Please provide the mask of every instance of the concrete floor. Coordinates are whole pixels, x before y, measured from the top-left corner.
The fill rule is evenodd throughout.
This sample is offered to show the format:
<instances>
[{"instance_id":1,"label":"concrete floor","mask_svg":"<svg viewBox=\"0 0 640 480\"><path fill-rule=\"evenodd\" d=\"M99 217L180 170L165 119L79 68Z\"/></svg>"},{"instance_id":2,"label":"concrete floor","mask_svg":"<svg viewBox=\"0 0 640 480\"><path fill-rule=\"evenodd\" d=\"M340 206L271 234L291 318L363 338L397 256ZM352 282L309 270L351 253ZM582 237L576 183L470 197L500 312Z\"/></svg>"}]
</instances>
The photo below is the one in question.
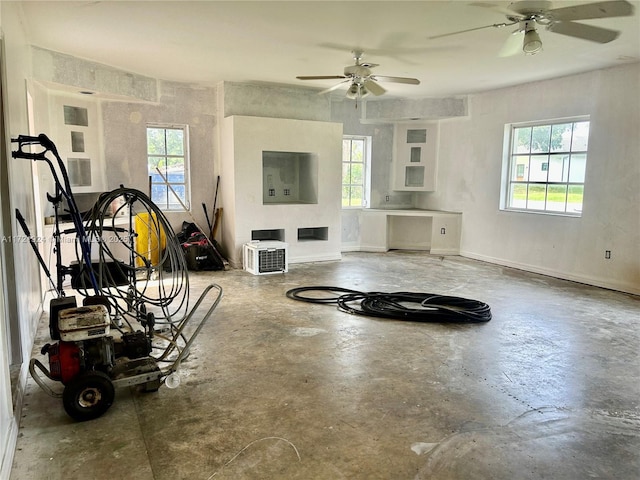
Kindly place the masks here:
<instances>
[{"instance_id":1,"label":"concrete floor","mask_svg":"<svg viewBox=\"0 0 640 480\"><path fill-rule=\"evenodd\" d=\"M143 393L131 388L118 389L113 406L102 418L74 424L63 410L61 401L48 396L30 379L11 479L308 479L640 479L640 298L457 257L438 257L416 252L389 252L385 254L348 253L340 262L291 265L288 274L255 276L239 270L191 274L193 293L213 280L223 286L226 295L198 339L191 356L181 369L182 384L176 390L163 386L157 393ZM365 291L419 291L461 296L490 303L494 318L486 324L458 325L391 321L347 315L333 306L294 302L283 295L291 287L326 284Z\"/></svg>"}]
</instances>

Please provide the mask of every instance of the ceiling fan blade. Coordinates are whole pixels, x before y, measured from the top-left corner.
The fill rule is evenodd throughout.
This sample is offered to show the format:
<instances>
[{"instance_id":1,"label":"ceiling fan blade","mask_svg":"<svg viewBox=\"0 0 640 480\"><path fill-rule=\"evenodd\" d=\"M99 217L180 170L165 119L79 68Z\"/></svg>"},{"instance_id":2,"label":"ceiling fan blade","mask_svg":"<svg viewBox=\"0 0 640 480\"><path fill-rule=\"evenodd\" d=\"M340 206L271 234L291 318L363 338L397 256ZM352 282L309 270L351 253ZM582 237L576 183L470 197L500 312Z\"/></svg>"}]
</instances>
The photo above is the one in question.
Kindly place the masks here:
<instances>
[{"instance_id":1,"label":"ceiling fan blade","mask_svg":"<svg viewBox=\"0 0 640 480\"><path fill-rule=\"evenodd\" d=\"M332 75L330 76L297 76L296 78L300 80L316 80L335 79L339 79L348 78L343 75Z\"/></svg>"},{"instance_id":2,"label":"ceiling fan blade","mask_svg":"<svg viewBox=\"0 0 640 480\"><path fill-rule=\"evenodd\" d=\"M377 96L384 94L386 91L385 89L373 80L369 79L364 82L364 87L374 95Z\"/></svg>"},{"instance_id":3,"label":"ceiling fan blade","mask_svg":"<svg viewBox=\"0 0 640 480\"><path fill-rule=\"evenodd\" d=\"M634 14L634 6L625 0L614 0L560 8L549 10L549 14L554 21L566 21L592 19L614 17L629 16Z\"/></svg>"},{"instance_id":4,"label":"ceiling fan blade","mask_svg":"<svg viewBox=\"0 0 640 480\"><path fill-rule=\"evenodd\" d=\"M499 52L499 57L508 57L516 55L522 52L523 32L517 30L510 35L505 42Z\"/></svg>"},{"instance_id":5,"label":"ceiling fan blade","mask_svg":"<svg viewBox=\"0 0 640 480\"><path fill-rule=\"evenodd\" d=\"M413 78L402 77L386 76L376 75L371 79L375 80L380 81L409 84L418 85L420 84L420 80Z\"/></svg>"},{"instance_id":6,"label":"ceiling fan blade","mask_svg":"<svg viewBox=\"0 0 640 480\"><path fill-rule=\"evenodd\" d=\"M495 4L482 2L473 2L468 5L472 7L477 7L489 9L493 10L496 12L501 13L506 16L510 16L519 15L519 13L504 7Z\"/></svg>"},{"instance_id":7,"label":"ceiling fan blade","mask_svg":"<svg viewBox=\"0 0 640 480\"><path fill-rule=\"evenodd\" d=\"M352 80L349 78L347 78L347 79L343 81L338 83L327 89L318 92L318 95L322 95L323 94L328 93L335 90L339 88L344 84Z\"/></svg>"},{"instance_id":8,"label":"ceiling fan blade","mask_svg":"<svg viewBox=\"0 0 640 480\"><path fill-rule=\"evenodd\" d=\"M507 26L516 24L517 22L511 23L499 23L472 28L443 34L427 37L429 40L441 38L470 32L488 28L501 28Z\"/></svg>"},{"instance_id":9,"label":"ceiling fan blade","mask_svg":"<svg viewBox=\"0 0 640 480\"><path fill-rule=\"evenodd\" d=\"M572 22L561 22L553 23L547 27L547 30L557 33L599 43L607 43L613 41L619 36L620 32L595 26Z\"/></svg>"}]
</instances>

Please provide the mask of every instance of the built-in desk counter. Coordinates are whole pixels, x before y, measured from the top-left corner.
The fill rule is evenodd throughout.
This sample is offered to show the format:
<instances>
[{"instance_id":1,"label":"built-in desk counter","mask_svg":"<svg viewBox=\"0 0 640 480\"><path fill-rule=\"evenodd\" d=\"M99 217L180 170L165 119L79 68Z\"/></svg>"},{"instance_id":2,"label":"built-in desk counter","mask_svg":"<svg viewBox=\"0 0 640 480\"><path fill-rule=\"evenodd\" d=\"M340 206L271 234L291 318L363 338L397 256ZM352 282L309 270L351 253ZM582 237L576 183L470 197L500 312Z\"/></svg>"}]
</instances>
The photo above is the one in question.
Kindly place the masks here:
<instances>
[{"instance_id":1,"label":"built-in desk counter","mask_svg":"<svg viewBox=\"0 0 640 480\"><path fill-rule=\"evenodd\" d=\"M426 250L432 254L441 255L458 255L460 247L461 223L461 213L414 209L399 210L383 209L366 209L362 211L360 230L361 239L359 248L363 251L387 251L391 249Z\"/></svg>"}]
</instances>

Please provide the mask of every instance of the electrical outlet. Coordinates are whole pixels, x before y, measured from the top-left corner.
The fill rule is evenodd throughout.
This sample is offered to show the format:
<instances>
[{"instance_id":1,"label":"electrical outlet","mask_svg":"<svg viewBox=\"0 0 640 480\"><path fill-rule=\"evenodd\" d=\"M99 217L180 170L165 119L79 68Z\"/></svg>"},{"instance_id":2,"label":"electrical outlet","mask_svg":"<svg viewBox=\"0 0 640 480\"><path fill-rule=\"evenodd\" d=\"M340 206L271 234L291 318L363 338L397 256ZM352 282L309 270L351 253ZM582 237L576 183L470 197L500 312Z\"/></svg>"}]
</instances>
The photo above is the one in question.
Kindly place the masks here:
<instances>
[{"instance_id":1,"label":"electrical outlet","mask_svg":"<svg viewBox=\"0 0 640 480\"><path fill-rule=\"evenodd\" d=\"M611 251L609 250L605 250L605 259L611 259Z\"/></svg>"},{"instance_id":2,"label":"electrical outlet","mask_svg":"<svg viewBox=\"0 0 640 480\"><path fill-rule=\"evenodd\" d=\"M441 235L445 235L446 234L446 230L445 227L442 227L440 231L441 233Z\"/></svg>"},{"instance_id":3,"label":"electrical outlet","mask_svg":"<svg viewBox=\"0 0 640 480\"><path fill-rule=\"evenodd\" d=\"M390 196L388 195L386 195L385 200L387 202L391 201L390 200Z\"/></svg>"}]
</instances>

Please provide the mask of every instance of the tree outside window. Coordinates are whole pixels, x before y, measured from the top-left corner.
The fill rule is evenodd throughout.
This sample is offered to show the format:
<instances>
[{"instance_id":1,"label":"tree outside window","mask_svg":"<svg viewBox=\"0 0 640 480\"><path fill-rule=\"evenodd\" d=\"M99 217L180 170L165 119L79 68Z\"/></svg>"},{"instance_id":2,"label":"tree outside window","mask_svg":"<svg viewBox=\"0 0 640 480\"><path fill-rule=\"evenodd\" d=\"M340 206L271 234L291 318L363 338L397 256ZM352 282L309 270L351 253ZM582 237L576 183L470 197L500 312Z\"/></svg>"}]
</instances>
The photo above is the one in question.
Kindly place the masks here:
<instances>
[{"instance_id":1,"label":"tree outside window","mask_svg":"<svg viewBox=\"0 0 640 480\"><path fill-rule=\"evenodd\" d=\"M148 174L151 179L151 200L160 208L168 211L175 210L183 210L183 205L189 208L190 201L188 169L188 132L186 126L148 126L147 131Z\"/></svg>"},{"instance_id":2,"label":"tree outside window","mask_svg":"<svg viewBox=\"0 0 640 480\"><path fill-rule=\"evenodd\" d=\"M506 209L581 216L582 211L589 131L589 119L582 118L568 121L548 122L541 124L524 124L512 125L510 131L510 145L506 202Z\"/></svg>"},{"instance_id":3,"label":"tree outside window","mask_svg":"<svg viewBox=\"0 0 640 480\"><path fill-rule=\"evenodd\" d=\"M368 138L361 136L343 136L342 171L342 207L365 207L367 203L366 178L367 173L368 143Z\"/></svg>"}]
</instances>

